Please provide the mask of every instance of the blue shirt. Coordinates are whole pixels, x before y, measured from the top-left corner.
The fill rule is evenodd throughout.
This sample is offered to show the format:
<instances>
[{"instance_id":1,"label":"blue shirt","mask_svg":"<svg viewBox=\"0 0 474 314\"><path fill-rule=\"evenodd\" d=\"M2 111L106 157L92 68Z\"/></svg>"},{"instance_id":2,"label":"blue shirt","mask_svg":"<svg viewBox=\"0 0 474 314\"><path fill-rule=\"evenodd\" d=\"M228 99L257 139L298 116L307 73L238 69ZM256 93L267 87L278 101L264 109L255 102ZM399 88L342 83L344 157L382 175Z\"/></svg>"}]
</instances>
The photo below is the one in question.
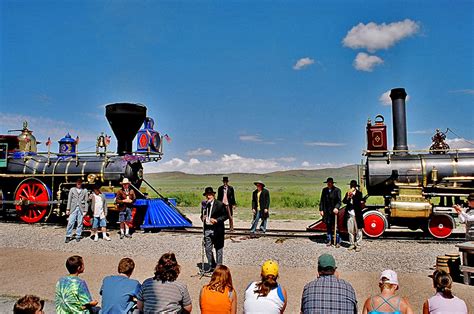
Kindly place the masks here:
<instances>
[{"instance_id":1,"label":"blue shirt","mask_svg":"<svg viewBox=\"0 0 474 314\"><path fill-rule=\"evenodd\" d=\"M112 275L104 278L100 293L102 296L102 309L101 313L128 313L133 305L132 298L136 298L141 286L138 281L129 278L124 275Z\"/></svg>"}]
</instances>

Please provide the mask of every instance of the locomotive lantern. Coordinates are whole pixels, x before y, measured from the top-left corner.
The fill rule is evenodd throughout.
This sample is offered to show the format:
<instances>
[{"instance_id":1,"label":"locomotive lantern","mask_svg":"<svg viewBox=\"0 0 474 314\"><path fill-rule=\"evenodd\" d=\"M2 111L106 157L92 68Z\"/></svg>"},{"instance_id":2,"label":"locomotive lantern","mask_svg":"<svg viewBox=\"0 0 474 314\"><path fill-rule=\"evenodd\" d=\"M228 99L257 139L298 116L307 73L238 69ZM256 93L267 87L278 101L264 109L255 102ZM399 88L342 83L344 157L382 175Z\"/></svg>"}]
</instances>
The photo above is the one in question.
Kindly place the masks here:
<instances>
[{"instance_id":1,"label":"locomotive lantern","mask_svg":"<svg viewBox=\"0 0 474 314\"><path fill-rule=\"evenodd\" d=\"M137 152L140 152L144 153L149 152L156 152L160 150L160 146L162 140L159 133L154 130L154 120L148 116L144 121L144 125L143 129L139 130L137 136Z\"/></svg>"},{"instance_id":2,"label":"locomotive lantern","mask_svg":"<svg viewBox=\"0 0 474 314\"><path fill-rule=\"evenodd\" d=\"M377 115L375 119L375 123L373 126L370 119L368 120L366 130L367 128L367 149L371 154L378 153L385 155L387 152L387 141L386 126L384 123L384 119L382 115Z\"/></svg>"},{"instance_id":3,"label":"locomotive lantern","mask_svg":"<svg viewBox=\"0 0 474 314\"><path fill-rule=\"evenodd\" d=\"M67 133L64 138L58 141L59 145L59 155L63 157L75 157L76 155L76 140L73 139L69 133Z\"/></svg>"}]
</instances>

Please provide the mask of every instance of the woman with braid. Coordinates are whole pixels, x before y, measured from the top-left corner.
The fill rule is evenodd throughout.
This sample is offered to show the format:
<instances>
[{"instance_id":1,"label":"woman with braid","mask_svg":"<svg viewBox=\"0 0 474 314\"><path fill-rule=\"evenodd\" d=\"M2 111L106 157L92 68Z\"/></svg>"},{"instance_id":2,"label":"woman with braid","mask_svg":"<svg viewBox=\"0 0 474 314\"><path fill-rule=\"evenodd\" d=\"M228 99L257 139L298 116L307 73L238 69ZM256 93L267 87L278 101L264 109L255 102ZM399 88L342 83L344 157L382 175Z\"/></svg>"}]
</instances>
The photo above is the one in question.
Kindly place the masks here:
<instances>
[{"instance_id":1,"label":"woman with braid","mask_svg":"<svg viewBox=\"0 0 474 314\"><path fill-rule=\"evenodd\" d=\"M284 312L287 304L287 295L286 290L277 283L278 273L278 264L274 261L268 260L262 265L261 274L261 281L251 283L247 288L245 292L244 313L248 314L253 313L279 314Z\"/></svg>"}]
</instances>

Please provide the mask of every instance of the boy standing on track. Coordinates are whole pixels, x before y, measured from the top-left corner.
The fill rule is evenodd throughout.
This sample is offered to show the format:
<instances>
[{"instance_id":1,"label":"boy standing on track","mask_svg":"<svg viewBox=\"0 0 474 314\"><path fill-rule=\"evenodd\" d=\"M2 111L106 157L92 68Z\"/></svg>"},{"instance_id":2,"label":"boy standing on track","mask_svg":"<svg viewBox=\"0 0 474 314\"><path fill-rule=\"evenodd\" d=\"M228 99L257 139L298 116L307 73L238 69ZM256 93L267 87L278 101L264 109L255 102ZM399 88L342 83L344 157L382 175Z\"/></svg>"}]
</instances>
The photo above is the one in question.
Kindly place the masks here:
<instances>
[{"instance_id":1,"label":"boy standing on track","mask_svg":"<svg viewBox=\"0 0 474 314\"><path fill-rule=\"evenodd\" d=\"M96 243L98 240L98 227L100 227L104 240L109 241L111 240L107 235L106 229L107 203L105 198L103 194L101 193L99 185L95 185L93 189L93 193L90 195L89 199L91 203L91 210L93 215L92 233L93 239Z\"/></svg>"},{"instance_id":2,"label":"boy standing on track","mask_svg":"<svg viewBox=\"0 0 474 314\"><path fill-rule=\"evenodd\" d=\"M71 242L72 238L72 233L74 226L77 221L76 236L76 241L79 242L82 237L81 237L83 225L83 219L84 215L87 211L87 189L82 188L82 179L80 178L76 180L76 186L70 189L68 199L66 211L66 215L68 216L68 222L66 232L66 236L65 243Z\"/></svg>"},{"instance_id":3,"label":"boy standing on track","mask_svg":"<svg viewBox=\"0 0 474 314\"><path fill-rule=\"evenodd\" d=\"M124 178L120 184L122 185L122 189L117 192L116 198L116 202L119 210L120 234L120 239L123 239L124 237L131 238L131 236L129 233L129 228L128 224L132 219L131 211L132 205L136 198L134 191L130 187L130 182L128 178Z\"/></svg>"}]
</instances>

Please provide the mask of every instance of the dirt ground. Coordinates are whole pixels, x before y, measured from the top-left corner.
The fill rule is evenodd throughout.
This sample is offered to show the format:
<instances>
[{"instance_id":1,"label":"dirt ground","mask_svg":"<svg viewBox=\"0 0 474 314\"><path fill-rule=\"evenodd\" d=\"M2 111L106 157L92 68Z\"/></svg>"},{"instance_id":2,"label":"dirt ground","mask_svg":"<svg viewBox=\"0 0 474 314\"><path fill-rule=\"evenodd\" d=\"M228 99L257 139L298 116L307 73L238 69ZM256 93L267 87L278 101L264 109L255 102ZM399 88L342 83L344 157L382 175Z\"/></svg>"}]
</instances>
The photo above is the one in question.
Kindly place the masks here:
<instances>
[{"instance_id":1,"label":"dirt ground","mask_svg":"<svg viewBox=\"0 0 474 314\"><path fill-rule=\"evenodd\" d=\"M64 265L66 259L72 253L51 251L8 248L2 248L2 253L0 257L0 280L2 284L0 288L0 295L17 297L28 293L37 295L48 300L54 300L55 283L60 276L66 273ZM86 280L94 298L98 299L101 280L107 275L115 273L118 262L122 256L102 255L98 253L94 255L81 255L85 258L86 270L82 277ZM279 282L288 290L288 302L287 313L298 313L303 285L313 279L315 275L315 269L281 267ZM399 273L399 279L401 283L400 294L408 297L416 313L421 313L423 301L432 294L431 279L424 274L409 274ZM353 286L356 291L359 304L359 312L366 297L377 292L378 273L373 272L345 272L340 274L341 278L348 280ZM187 284L193 301L194 312L199 312L198 299L200 287L207 282L208 278L200 279L197 275L198 269L195 263L181 262L182 270L179 279ZM256 279L259 272L259 266L252 267L235 265L228 265L231 269L234 282L239 299L239 311L242 310L244 290L248 283ZM156 260L135 256L130 252L136 263L136 270L132 277L142 281L152 275ZM473 304L474 287L459 284L455 284L454 289L455 294L470 303L468 306L471 314L474 310Z\"/></svg>"}]
</instances>

